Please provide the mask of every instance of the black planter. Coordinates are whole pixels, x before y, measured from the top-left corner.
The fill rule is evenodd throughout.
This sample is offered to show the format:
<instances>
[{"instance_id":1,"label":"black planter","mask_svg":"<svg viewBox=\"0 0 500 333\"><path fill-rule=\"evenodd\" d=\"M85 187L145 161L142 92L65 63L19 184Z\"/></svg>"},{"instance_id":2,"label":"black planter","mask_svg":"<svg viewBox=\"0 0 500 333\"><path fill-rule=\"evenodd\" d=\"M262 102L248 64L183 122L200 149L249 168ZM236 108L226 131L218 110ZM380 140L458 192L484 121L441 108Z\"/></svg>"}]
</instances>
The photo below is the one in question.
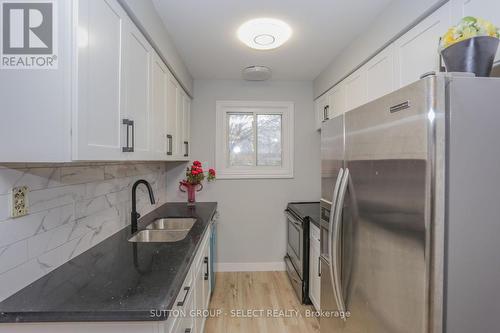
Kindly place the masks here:
<instances>
[{"instance_id":1,"label":"black planter","mask_svg":"<svg viewBox=\"0 0 500 333\"><path fill-rule=\"evenodd\" d=\"M475 73L477 77L489 77L491 72L494 60L499 44L499 39L494 37L486 36L477 36L454 44L442 50L441 54L446 67L447 72L468 72Z\"/></svg>"}]
</instances>

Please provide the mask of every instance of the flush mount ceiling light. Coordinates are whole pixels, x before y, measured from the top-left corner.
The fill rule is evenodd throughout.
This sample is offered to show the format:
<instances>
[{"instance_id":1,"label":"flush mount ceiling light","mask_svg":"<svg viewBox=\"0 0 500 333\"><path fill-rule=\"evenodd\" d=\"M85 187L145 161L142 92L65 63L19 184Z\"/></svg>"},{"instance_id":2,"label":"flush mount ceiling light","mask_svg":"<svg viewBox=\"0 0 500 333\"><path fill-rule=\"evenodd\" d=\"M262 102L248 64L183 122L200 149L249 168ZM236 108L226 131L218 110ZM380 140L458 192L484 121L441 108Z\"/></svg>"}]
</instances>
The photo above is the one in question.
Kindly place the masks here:
<instances>
[{"instance_id":1,"label":"flush mount ceiling light","mask_svg":"<svg viewBox=\"0 0 500 333\"><path fill-rule=\"evenodd\" d=\"M280 20L269 18L258 18L246 22L240 26L237 33L240 40L251 48L261 50L267 50L276 48L284 44L292 35L292 30L288 24Z\"/></svg>"}]
</instances>

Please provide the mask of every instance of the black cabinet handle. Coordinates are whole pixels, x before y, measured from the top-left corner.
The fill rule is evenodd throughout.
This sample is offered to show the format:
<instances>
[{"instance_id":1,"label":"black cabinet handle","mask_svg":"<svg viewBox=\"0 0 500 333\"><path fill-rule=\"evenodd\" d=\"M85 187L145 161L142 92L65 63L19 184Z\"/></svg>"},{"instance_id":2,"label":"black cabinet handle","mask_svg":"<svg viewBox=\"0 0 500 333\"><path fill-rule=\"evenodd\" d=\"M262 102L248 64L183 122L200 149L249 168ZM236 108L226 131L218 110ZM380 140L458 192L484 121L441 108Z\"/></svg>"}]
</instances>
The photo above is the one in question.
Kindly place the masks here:
<instances>
[{"instance_id":1,"label":"black cabinet handle","mask_svg":"<svg viewBox=\"0 0 500 333\"><path fill-rule=\"evenodd\" d=\"M188 295L189 293L190 287L186 287L184 288L185 294L183 300L177 303L177 306L184 306L185 303Z\"/></svg>"},{"instance_id":2,"label":"black cabinet handle","mask_svg":"<svg viewBox=\"0 0 500 333\"><path fill-rule=\"evenodd\" d=\"M133 120L131 121L130 122L132 130L132 140L131 138L132 144L130 150L132 152L134 152L135 148L135 125Z\"/></svg>"},{"instance_id":3,"label":"black cabinet handle","mask_svg":"<svg viewBox=\"0 0 500 333\"><path fill-rule=\"evenodd\" d=\"M192 329L191 328L187 328L185 331L185 333L191 333Z\"/></svg>"},{"instance_id":4,"label":"black cabinet handle","mask_svg":"<svg viewBox=\"0 0 500 333\"><path fill-rule=\"evenodd\" d=\"M173 136L169 134L166 135L168 143L166 144L168 144L167 151L167 155L172 155L173 151Z\"/></svg>"},{"instance_id":5,"label":"black cabinet handle","mask_svg":"<svg viewBox=\"0 0 500 333\"><path fill-rule=\"evenodd\" d=\"M184 141L185 148L185 152L184 157L188 157L189 155L189 143L188 141Z\"/></svg>"},{"instance_id":6,"label":"black cabinet handle","mask_svg":"<svg viewBox=\"0 0 500 333\"><path fill-rule=\"evenodd\" d=\"M318 259L318 277L321 277L321 261L319 256Z\"/></svg>"},{"instance_id":7,"label":"black cabinet handle","mask_svg":"<svg viewBox=\"0 0 500 333\"><path fill-rule=\"evenodd\" d=\"M122 146L122 152L133 152L134 150L134 121L133 121L129 119L123 119L122 122L123 125L126 125L126 146ZM130 136L130 129L132 130L131 133L131 139ZM132 145L130 145L130 141L132 141Z\"/></svg>"},{"instance_id":8,"label":"black cabinet handle","mask_svg":"<svg viewBox=\"0 0 500 333\"><path fill-rule=\"evenodd\" d=\"M204 257L204 262L206 265L206 272L204 276L204 280L208 280L209 278L209 262L208 257Z\"/></svg>"},{"instance_id":9,"label":"black cabinet handle","mask_svg":"<svg viewBox=\"0 0 500 333\"><path fill-rule=\"evenodd\" d=\"M329 119L328 113L329 107L329 105L326 105L323 110L323 122Z\"/></svg>"}]
</instances>

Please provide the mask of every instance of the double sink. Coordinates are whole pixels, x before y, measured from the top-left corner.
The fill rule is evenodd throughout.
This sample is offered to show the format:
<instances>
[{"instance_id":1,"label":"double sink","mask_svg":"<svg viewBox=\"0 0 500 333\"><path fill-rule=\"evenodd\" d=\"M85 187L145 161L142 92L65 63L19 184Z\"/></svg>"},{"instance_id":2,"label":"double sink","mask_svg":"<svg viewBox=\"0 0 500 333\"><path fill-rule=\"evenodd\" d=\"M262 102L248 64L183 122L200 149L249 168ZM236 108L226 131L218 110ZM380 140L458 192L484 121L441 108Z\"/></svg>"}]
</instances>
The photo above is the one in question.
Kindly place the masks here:
<instances>
[{"instance_id":1,"label":"double sink","mask_svg":"<svg viewBox=\"0 0 500 333\"><path fill-rule=\"evenodd\" d=\"M184 239L187 235L197 220L193 218L162 218L154 221L147 226L146 229L136 232L129 238L128 242L176 242Z\"/></svg>"}]
</instances>

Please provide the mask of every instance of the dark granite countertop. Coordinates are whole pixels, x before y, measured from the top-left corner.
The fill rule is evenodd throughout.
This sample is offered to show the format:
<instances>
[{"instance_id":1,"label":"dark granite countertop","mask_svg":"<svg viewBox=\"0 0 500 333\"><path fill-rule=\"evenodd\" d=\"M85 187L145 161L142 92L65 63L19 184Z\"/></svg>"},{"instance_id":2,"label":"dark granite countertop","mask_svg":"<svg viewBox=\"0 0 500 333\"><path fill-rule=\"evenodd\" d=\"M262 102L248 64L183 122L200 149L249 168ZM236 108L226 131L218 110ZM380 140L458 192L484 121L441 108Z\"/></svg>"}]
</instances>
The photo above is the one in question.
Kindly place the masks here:
<instances>
[{"instance_id":1,"label":"dark granite countertop","mask_svg":"<svg viewBox=\"0 0 500 333\"><path fill-rule=\"evenodd\" d=\"M293 210L301 219L310 219L308 220L319 228L320 222L320 202L293 202L288 204L288 208Z\"/></svg>"},{"instance_id":2,"label":"dark granite countertop","mask_svg":"<svg viewBox=\"0 0 500 333\"><path fill-rule=\"evenodd\" d=\"M150 310L170 310L181 288L205 232L217 207L217 203L196 203L196 207L190 208L184 203L167 203L143 217L139 223L143 227L159 217L195 217L197 221L184 240L173 243L132 243L127 241L130 236L130 228L125 228L26 287L0 303L0 322L46 322L69 321L140 321L161 320L167 318L151 318Z\"/></svg>"}]
</instances>

